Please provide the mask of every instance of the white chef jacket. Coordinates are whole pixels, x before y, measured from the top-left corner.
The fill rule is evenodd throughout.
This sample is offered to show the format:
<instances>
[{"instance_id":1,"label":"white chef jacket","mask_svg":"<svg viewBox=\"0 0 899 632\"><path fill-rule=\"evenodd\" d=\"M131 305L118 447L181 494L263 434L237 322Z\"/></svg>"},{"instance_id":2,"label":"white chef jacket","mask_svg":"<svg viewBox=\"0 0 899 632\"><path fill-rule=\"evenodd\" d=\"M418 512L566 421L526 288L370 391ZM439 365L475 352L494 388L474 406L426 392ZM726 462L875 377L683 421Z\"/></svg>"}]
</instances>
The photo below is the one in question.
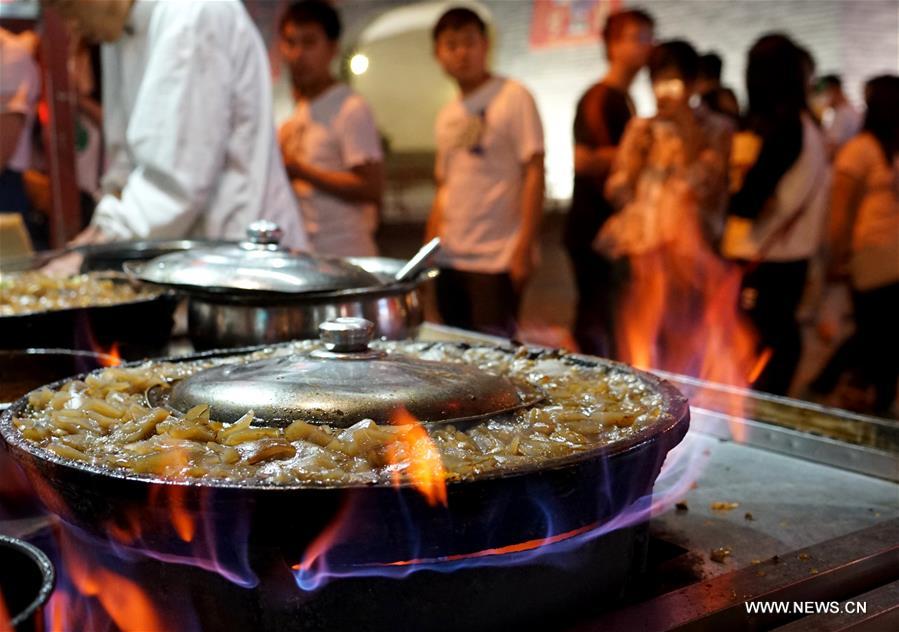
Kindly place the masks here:
<instances>
[{"instance_id":1,"label":"white chef jacket","mask_svg":"<svg viewBox=\"0 0 899 632\"><path fill-rule=\"evenodd\" d=\"M96 209L93 222L114 239L196 237L215 239L241 239L248 224L259 218L274 220L284 231L283 246L309 248L309 242L281 160L272 119L270 70L261 37L239 0L198 1L160 0L135 0L123 36L116 42L102 46L104 123L108 168L102 182L103 196Z\"/></svg>"}]
</instances>

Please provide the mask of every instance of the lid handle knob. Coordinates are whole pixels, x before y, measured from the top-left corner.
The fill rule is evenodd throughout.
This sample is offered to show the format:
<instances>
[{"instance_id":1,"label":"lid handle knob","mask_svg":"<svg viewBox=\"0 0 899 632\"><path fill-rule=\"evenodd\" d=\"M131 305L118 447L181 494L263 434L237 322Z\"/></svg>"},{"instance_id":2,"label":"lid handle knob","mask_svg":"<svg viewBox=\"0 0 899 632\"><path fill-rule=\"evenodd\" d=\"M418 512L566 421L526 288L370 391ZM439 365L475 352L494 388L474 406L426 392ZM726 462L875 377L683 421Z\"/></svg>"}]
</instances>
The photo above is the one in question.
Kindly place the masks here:
<instances>
[{"instance_id":1,"label":"lid handle knob","mask_svg":"<svg viewBox=\"0 0 899 632\"><path fill-rule=\"evenodd\" d=\"M372 338L374 331L374 324L367 319L355 317L341 317L324 322L319 326L320 338L328 351L336 353L358 353L368 351L368 345Z\"/></svg>"},{"instance_id":2,"label":"lid handle knob","mask_svg":"<svg viewBox=\"0 0 899 632\"><path fill-rule=\"evenodd\" d=\"M265 219L252 222L248 227L246 233L248 242L258 245L278 245L283 237L283 231L278 224Z\"/></svg>"}]
</instances>

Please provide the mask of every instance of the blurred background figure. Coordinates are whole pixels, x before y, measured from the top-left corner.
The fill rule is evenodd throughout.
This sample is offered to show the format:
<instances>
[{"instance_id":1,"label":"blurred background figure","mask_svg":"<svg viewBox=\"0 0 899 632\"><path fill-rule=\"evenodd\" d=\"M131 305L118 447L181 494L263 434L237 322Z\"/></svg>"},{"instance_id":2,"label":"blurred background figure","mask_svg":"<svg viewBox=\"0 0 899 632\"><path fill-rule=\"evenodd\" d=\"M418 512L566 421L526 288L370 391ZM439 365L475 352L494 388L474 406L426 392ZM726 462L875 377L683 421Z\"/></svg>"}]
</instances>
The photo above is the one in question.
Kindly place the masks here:
<instances>
[{"instance_id":1,"label":"blurred background figure","mask_svg":"<svg viewBox=\"0 0 899 632\"><path fill-rule=\"evenodd\" d=\"M824 139L808 110L807 95L809 56L785 35L773 34L761 37L750 49L746 74L746 85L749 101L747 126L760 138L758 155L730 202L729 215L721 249L729 257L742 262L747 267L740 299L742 308L758 330L760 356L768 361L752 387L777 394L787 394L800 357L802 342L796 313L805 287L810 261L821 245L827 210L828 163Z\"/></svg>"},{"instance_id":2,"label":"blurred background figure","mask_svg":"<svg viewBox=\"0 0 899 632\"><path fill-rule=\"evenodd\" d=\"M862 113L857 110L848 100L843 90L842 79L837 75L831 74L823 76L818 80L816 88L816 103L821 107L821 120L830 157L834 156L845 143L860 131L863 119Z\"/></svg>"},{"instance_id":3,"label":"blurred background figure","mask_svg":"<svg viewBox=\"0 0 899 632\"><path fill-rule=\"evenodd\" d=\"M27 195L23 175L31 167L32 153L32 130L41 89L39 68L35 60L36 40L33 33L14 34L0 27L0 213L16 214L23 221L29 235L32 247L40 249L49 247L49 230L46 218L33 211Z\"/></svg>"},{"instance_id":4,"label":"blurred background figure","mask_svg":"<svg viewBox=\"0 0 899 632\"><path fill-rule=\"evenodd\" d=\"M851 288L855 325L855 333L844 342L809 388L813 395L823 399L834 390L843 372L852 368L855 385L865 391L873 389L873 398L864 398L861 402L863 411L885 416L891 414L896 398L899 375L899 233L899 76L888 75L874 78L865 85L867 110L861 132L846 143L836 155L832 189L829 249L831 278L848 282Z\"/></svg>"},{"instance_id":5,"label":"blurred background figure","mask_svg":"<svg viewBox=\"0 0 899 632\"><path fill-rule=\"evenodd\" d=\"M577 293L576 312L572 333L581 352L614 358L614 316L622 283L620 267L606 256L592 248L592 242L614 210L604 195L604 187L627 123L636 112L628 91L636 76L646 64L652 49L654 22L648 14L638 9L610 14L603 29L602 37L609 65L608 73L581 97L577 105L574 123L574 180L572 198L564 230L564 242L573 269Z\"/></svg>"},{"instance_id":6,"label":"blurred background figure","mask_svg":"<svg viewBox=\"0 0 899 632\"><path fill-rule=\"evenodd\" d=\"M735 121L739 120L740 114L739 104L733 90L721 84L721 77L723 62L718 53L710 52L700 56L699 61L696 85L696 93L701 97L702 101L711 111L731 117Z\"/></svg>"},{"instance_id":7,"label":"blurred background figure","mask_svg":"<svg viewBox=\"0 0 899 632\"><path fill-rule=\"evenodd\" d=\"M507 337L515 337L521 296L534 268L536 240L544 203L543 127L533 97L521 83L491 73L487 65L489 42L485 23L476 12L466 8L453 8L442 15L433 28L434 53L443 70L458 84L459 96L441 109L435 125L437 151L435 169L437 188L425 238L440 236L443 246L437 258L442 273L435 279L438 308L445 324Z\"/></svg>"},{"instance_id":8,"label":"blurred background figure","mask_svg":"<svg viewBox=\"0 0 899 632\"><path fill-rule=\"evenodd\" d=\"M284 229L284 246L307 247L308 241L285 174L272 123L271 86L268 62L260 35L240 2L233 0L190 3L102 0L79 2L46 0L90 42L103 42L103 116L107 166L102 183L103 193L89 226L73 242L82 244L118 240L195 236L212 239L242 239L249 223L259 218L273 220ZM81 262L71 260L52 262L50 271L61 275L77 270Z\"/></svg>"},{"instance_id":9,"label":"blurred background figure","mask_svg":"<svg viewBox=\"0 0 899 632\"><path fill-rule=\"evenodd\" d=\"M374 238L384 185L383 158L380 139L372 112L365 100L332 74L331 67L339 52L340 18L332 4L326 0L302 0L289 6L281 19L279 31L279 51L289 69L296 105L291 117L281 125L278 136L283 159L315 250L319 254L334 256L374 256L378 253Z\"/></svg>"},{"instance_id":10,"label":"blurred background figure","mask_svg":"<svg viewBox=\"0 0 899 632\"><path fill-rule=\"evenodd\" d=\"M99 48L91 45L82 38L75 36L70 41L72 48L69 60L70 77L77 99L75 127L76 172L81 204L82 228L89 224L95 207L101 196L100 179L103 169L103 141L102 137L103 113L101 102L101 74Z\"/></svg>"},{"instance_id":11,"label":"blurred background figure","mask_svg":"<svg viewBox=\"0 0 899 632\"><path fill-rule=\"evenodd\" d=\"M733 124L728 117L712 112L702 104L692 106L699 71L699 56L689 42L675 39L655 46L647 62L658 108L654 118L634 118L628 123L605 188L605 195L618 210L603 226L593 246L609 258L626 260L630 273L616 325L617 350L621 359L671 370L687 370L686 360L697 346L688 333L693 323L701 322L707 279L720 284L713 246L720 234L727 193L727 170ZM639 358L630 342L636 337L650 341L653 357ZM631 331L632 324L639 323L640 331Z\"/></svg>"}]
</instances>

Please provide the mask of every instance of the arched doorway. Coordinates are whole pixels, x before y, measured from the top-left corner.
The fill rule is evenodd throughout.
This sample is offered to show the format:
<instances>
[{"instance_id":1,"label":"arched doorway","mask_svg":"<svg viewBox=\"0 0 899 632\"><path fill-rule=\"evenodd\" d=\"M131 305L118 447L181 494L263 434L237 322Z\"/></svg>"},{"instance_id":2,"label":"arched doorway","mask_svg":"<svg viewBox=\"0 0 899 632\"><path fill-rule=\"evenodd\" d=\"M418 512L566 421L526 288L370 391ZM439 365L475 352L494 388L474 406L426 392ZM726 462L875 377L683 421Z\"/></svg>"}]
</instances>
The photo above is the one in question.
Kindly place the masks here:
<instances>
[{"instance_id":1,"label":"arched doorway","mask_svg":"<svg viewBox=\"0 0 899 632\"><path fill-rule=\"evenodd\" d=\"M412 4L387 10L373 19L360 30L348 47L346 73L348 81L371 105L386 146L387 187L384 200L383 215L385 222L423 222L433 201L434 122L439 109L456 96L456 87L444 74L433 55L432 29L442 13L452 6L470 6L490 25L491 14L484 6L474 2L431 1Z\"/></svg>"}]
</instances>

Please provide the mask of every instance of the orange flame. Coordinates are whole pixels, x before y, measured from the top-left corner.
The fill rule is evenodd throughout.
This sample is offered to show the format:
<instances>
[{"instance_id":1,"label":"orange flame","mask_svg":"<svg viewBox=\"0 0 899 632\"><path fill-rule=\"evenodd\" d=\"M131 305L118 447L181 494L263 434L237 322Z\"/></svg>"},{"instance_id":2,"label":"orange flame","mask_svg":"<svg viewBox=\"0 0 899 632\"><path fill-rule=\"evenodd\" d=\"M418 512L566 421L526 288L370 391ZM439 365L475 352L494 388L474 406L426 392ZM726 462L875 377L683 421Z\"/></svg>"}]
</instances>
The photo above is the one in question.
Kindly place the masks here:
<instances>
[{"instance_id":1,"label":"orange flame","mask_svg":"<svg viewBox=\"0 0 899 632\"><path fill-rule=\"evenodd\" d=\"M78 545L64 529L59 529L59 541L63 560L68 576L81 595L96 598L104 608L118 628L124 632L147 632L166 629L151 599L136 583L104 567L94 564L85 557ZM52 630L64 630L75 629L78 623L69 619L68 614L71 610L68 596L58 590L51 602L50 607Z\"/></svg>"},{"instance_id":2,"label":"orange flame","mask_svg":"<svg viewBox=\"0 0 899 632\"><path fill-rule=\"evenodd\" d=\"M166 511L168 524L182 541L189 543L193 542L197 529L197 515L186 507L185 499L188 489L178 485L157 485L150 488L147 506L156 508L161 507ZM129 545L140 542L146 517L140 508L124 515L125 525L110 521L105 526L107 534L113 539L122 544ZM160 460L161 473L181 471L190 462L186 450L174 449L165 458Z\"/></svg>"},{"instance_id":3,"label":"orange flame","mask_svg":"<svg viewBox=\"0 0 899 632\"><path fill-rule=\"evenodd\" d=\"M6 606L2 590L0 590L0 632L13 632L11 616Z\"/></svg>"},{"instance_id":4,"label":"orange flame","mask_svg":"<svg viewBox=\"0 0 899 632\"><path fill-rule=\"evenodd\" d=\"M721 259L711 249L702 233L694 199L682 198L682 216L678 221L678 230L665 241L642 253L629 255L630 279L616 315L616 342L618 359L643 369L659 369L698 378L707 382L747 388L757 378L771 354L759 358L756 333L740 311L739 304L742 276L738 267ZM745 416L746 395L734 390L726 391L724 402L720 388L715 394L716 405L733 418ZM739 442L745 438L745 427L731 420L731 435ZM705 388L691 398L701 401Z\"/></svg>"},{"instance_id":5,"label":"orange flame","mask_svg":"<svg viewBox=\"0 0 899 632\"><path fill-rule=\"evenodd\" d=\"M449 555L438 559L442 562L447 562L524 552L536 549L548 545L558 543L588 532L597 527L597 522L577 529L547 537L534 539L516 544L481 550L473 553ZM409 566L431 563L437 560L425 559L399 561L386 564L384 566Z\"/></svg>"},{"instance_id":6,"label":"orange flame","mask_svg":"<svg viewBox=\"0 0 899 632\"><path fill-rule=\"evenodd\" d=\"M413 415L401 407L395 411L390 421L393 425L404 427L399 432L395 440L387 445L385 453L387 462L396 467L392 470L391 477L394 486L400 486L405 476L426 499L431 506L439 504L447 506L446 473L439 451L425 429Z\"/></svg>"},{"instance_id":7,"label":"orange flame","mask_svg":"<svg viewBox=\"0 0 899 632\"><path fill-rule=\"evenodd\" d=\"M291 566L292 570L306 572L311 571L318 560L323 558L338 540L343 529L346 525L351 508L351 502L348 498L342 505L335 517L307 548L301 562Z\"/></svg>"},{"instance_id":8,"label":"orange flame","mask_svg":"<svg viewBox=\"0 0 899 632\"><path fill-rule=\"evenodd\" d=\"M108 350L100 349L96 350L100 355L99 361L102 367L113 367L121 365L122 361L118 343L114 342Z\"/></svg>"}]
</instances>

